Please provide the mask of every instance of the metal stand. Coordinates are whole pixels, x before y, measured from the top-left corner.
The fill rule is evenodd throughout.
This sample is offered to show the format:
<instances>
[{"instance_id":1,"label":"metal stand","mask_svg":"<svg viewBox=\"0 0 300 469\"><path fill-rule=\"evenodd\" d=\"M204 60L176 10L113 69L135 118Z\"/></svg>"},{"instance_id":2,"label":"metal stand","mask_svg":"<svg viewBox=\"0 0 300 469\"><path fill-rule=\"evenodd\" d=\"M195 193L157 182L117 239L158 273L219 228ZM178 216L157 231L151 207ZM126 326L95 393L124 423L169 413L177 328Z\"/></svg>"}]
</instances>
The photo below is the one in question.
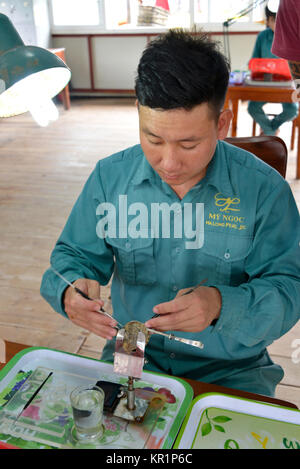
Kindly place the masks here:
<instances>
[{"instance_id":1,"label":"metal stand","mask_svg":"<svg viewBox=\"0 0 300 469\"><path fill-rule=\"evenodd\" d=\"M144 353L146 342L145 334L142 332L138 332L135 342L131 348L127 345L128 336L126 337L127 332L126 329L120 329L117 334L114 358L114 372L123 375L128 376L128 383L125 397L121 399L114 412L113 415L131 421L141 422L146 414L149 404L149 400L138 398L137 399L134 387L134 379L140 379L142 374L144 362Z\"/></svg>"}]
</instances>

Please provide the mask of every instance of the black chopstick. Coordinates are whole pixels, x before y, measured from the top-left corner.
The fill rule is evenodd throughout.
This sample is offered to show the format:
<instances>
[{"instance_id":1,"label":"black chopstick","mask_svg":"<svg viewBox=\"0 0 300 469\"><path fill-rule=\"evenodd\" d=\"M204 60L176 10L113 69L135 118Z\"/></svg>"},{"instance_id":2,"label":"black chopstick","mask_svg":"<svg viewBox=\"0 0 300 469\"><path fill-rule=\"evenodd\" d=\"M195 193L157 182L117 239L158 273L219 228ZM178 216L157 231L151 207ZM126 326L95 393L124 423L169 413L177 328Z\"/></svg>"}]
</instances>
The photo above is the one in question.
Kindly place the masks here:
<instances>
[{"instance_id":1,"label":"black chopstick","mask_svg":"<svg viewBox=\"0 0 300 469\"><path fill-rule=\"evenodd\" d=\"M19 413L17 417L14 422L15 424L19 418L24 411L31 403L36 396L44 385L51 376L53 373L54 372L50 372L43 382L41 384L33 394L29 400L26 403L22 409Z\"/></svg>"}]
</instances>

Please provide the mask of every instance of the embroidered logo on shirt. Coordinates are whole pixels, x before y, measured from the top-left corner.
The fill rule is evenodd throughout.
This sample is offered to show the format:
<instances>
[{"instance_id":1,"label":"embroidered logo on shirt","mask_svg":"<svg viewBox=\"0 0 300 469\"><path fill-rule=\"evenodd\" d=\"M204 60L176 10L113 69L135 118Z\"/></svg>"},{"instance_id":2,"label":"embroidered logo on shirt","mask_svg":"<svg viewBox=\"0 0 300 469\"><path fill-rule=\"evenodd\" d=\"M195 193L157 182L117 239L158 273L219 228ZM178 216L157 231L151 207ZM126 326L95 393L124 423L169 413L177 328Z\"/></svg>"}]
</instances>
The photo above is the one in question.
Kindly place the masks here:
<instances>
[{"instance_id":1,"label":"embroidered logo on shirt","mask_svg":"<svg viewBox=\"0 0 300 469\"><path fill-rule=\"evenodd\" d=\"M224 197L221 193L217 193L215 196L215 204L218 208L219 206L221 212L228 211L241 211L239 210L241 209L237 208L232 207L235 206L239 204L241 199L237 198Z\"/></svg>"},{"instance_id":2,"label":"embroidered logo on shirt","mask_svg":"<svg viewBox=\"0 0 300 469\"><path fill-rule=\"evenodd\" d=\"M215 204L219 209L219 213L208 212L208 218L205 222L205 224L210 226L219 227L241 231L246 229L247 227L245 223L245 217L241 216L231 212L240 212L240 208L238 207L240 203L240 199L236 197L235 198L227 197L220 193L217 193L214 198L215 200Z\"/></svg>"}]
</instances>

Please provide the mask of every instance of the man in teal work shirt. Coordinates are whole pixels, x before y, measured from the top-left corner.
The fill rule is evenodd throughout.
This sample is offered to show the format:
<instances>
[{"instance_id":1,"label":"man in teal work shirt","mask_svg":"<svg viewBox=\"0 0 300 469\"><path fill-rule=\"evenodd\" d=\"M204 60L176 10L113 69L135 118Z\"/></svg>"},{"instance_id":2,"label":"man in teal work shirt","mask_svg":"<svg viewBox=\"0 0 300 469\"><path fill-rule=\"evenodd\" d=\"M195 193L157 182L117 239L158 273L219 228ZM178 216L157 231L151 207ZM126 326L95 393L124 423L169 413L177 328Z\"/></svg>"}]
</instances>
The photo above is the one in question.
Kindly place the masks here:
<instances>
[{"instance_id":1,"label":"man in teal work shirt","mask_svg":"<svg viewBox=\"0 0 300 469\"><path fill-rule=\"evenodd\" d=\"M78 325L106 339L102 359L112 363L117 322L124 324L134 319L160 331L171 331L182 337L199 340L205 345L201 350L157 335L152 335L145 351L147 362L144 369L195 379L273 396L276 385L283 377L282 369L270 360L266 347L289 330L299 319L300 290L299 285L299 215L288 183L274 170L251 154L224 142L231 120L231 111L223 109L229 77L229 65L214 43L205 36L194 36L180 31L171 31L149 43L141 58L136 79L136 90L140 132L140 144L99 161L89 178L73 209L51 256L52 266L96 301L86 300L69 287L49 269L42 279L41 293L54 309ZM114 318L103 317L98 311L103 304L100 285L106 285L112 276L111 294ZM190 294L183 295L187 290L204 282Z\"/></svg>"},{"instance_id":2,"label":"man in teal work shirt","mask_svg":"<svg viewBox=\"0 0 300 469\"><path fill-rule=\"evenodd\" d=\"M248 105L248 111L251 116L260 126L262 130L262 134L269 135L279 135L279 129L285 122L294 120L298 114L298 104L293 102L289 103L282 103L282 112L274 117L270 118L265 112L263 108L268 102L250 101ZM265 10L266 18L266 24L267 28L258 35L253 52L252 58L279 58L271 52L274 36L276 20L276 13L272 12L266 6Z\"/></svg>"}]
</instances>

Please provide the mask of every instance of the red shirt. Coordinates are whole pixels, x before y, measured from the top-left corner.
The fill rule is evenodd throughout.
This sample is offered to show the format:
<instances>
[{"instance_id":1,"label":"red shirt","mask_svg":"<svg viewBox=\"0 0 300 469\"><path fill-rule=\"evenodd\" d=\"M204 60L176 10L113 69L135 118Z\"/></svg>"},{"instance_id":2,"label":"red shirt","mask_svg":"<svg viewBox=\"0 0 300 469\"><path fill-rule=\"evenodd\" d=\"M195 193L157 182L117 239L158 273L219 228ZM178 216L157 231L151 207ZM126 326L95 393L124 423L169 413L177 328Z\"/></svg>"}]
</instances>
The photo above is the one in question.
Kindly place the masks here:
<instances>
[{"instance_id":1,"label":"red shirt","mask_svg":"<svg viewBox=\"0 0 300 469\"><path fill-rule=\"evenodd\" d=\"M272 48L272 52L279 57L293 61L300 61L300 0L281 0L279 9L277 14L274 40Z\"/></svg>"}]
</instances>

